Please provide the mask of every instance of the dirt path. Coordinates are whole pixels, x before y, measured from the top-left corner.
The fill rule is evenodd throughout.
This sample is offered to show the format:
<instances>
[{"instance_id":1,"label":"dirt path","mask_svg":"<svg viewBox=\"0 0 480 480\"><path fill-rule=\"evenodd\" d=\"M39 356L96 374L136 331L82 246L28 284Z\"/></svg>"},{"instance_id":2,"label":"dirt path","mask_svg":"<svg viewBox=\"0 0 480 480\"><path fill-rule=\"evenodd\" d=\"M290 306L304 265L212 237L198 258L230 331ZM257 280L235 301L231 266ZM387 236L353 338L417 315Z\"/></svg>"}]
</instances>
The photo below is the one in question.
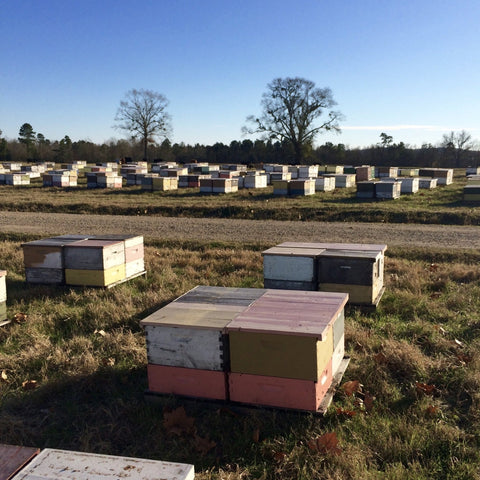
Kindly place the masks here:
<instances>
[{"instance_id":1,"label":"dirt path","mask_svg":"<svg viewBox=\"0 0 480 480\"><path fill-rule=\"evenodd\" d=\"M172 240L204 240L235 241L249 243L261 242L274 244L284 241L349 242L356 243L384 243L390 246L418 246L423 247L434 246L442 248L480 248L480 227L458 226L352 223L336 223L211 219L159 217L137 217L127 216L93 215L17 212L0 212L0 232L8 232L36 234L41 237L46 235L84 233L98 234L103 233L131 233L142 234L147 238L160 238Z\"/></svg>"}]
</instances>

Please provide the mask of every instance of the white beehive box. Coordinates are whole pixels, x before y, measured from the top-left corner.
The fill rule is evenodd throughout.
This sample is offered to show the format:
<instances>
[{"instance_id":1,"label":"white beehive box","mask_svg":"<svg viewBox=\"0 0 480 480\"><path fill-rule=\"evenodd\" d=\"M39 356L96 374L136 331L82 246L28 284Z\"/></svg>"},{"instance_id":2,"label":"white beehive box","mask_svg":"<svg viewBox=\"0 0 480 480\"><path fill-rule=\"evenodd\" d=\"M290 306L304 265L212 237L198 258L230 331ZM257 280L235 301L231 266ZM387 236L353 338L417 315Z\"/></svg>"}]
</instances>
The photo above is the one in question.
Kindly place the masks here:
<instances>
[{"instance_id":1,"label":"white beehive box","mask_svg":"<svg viewBox=\"0 0 480 480\"><path fill-rule=\"evenodd\" d=\"M51 449L46 448L42 451L24 468L15 476L13 480L115 480L119 479L146 480L160 479L165 480L194 480L194 466L189 464L176 463L153 460L70 451Z\"/></svg>"}]
</instances>

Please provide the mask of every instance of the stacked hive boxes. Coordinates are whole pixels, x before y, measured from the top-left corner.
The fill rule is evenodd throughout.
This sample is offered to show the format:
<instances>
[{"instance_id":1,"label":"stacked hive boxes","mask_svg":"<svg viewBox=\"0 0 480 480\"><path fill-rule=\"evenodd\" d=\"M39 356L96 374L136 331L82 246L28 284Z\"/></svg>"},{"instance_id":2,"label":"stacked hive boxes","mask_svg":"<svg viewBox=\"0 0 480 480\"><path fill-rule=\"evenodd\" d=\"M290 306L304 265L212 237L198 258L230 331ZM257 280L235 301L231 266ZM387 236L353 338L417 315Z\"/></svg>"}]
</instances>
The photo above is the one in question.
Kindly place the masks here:
<instances>
[{"instance_id":1,"label":"stacked hive boxes","mask_svg":"<svg viewBox=\"0 0 480 480\"><path fill-rule=\"evenodd\" d=\"M429 177L438 179L438 185L450 185L453 181L453 169L433 168L424 168L420 169L418 174L423 177Z\"/></svg>"},{"instance_id":2,"label":"stacked hive boxes","mask_svg":"<svg viewBox=\"0 0 480 480\"><path fill-rule=\"evenodd\" d=\"M95 286L107 287L145 273L143 255L143 237L134 235L116 235L98 236L67 235L30 242L23 245L26 279L27 283L41 283Z\"/></svg>"},{"instance_id":3,"label":"stacked hive boxes","mask_svg":"<svg viewBox=\"0 0 480 480\"><path fill-rule=\"evenodd\" d=\"M47 448L38 453L38 449L31 449L23 454L25 461L32 460L26 466L20 465L21 470L13 477L8 476L0 478L19 480L58 480L63 479L92 480L131 479L138 480L142 479L185 480L194 480L194 466L189 464L166 462L155 460L71 451L52 449Z\"/></svg>"},{"instance_id":4,"label":"stacked hive boxes","mask_svg":"<svg viewBox=\"0 0 480 480\"><path fill-rule=\"evenodd\" d=\"M400 198L401 192L401 182L394 180L382 180L376 184L376 198L385 199L396 199Z\"/></svg>"},{"instance_id":5,"label":"stacked hive boxes","mask_svg":"<svg viewBox=\"0 0 480 480\"><path fill-rule=\"evenodd\" d=\"M325 292L306 292L241 288L207 287L199 286L141 321L146 333L148 360L148 380L150 392L182 395L304 410L317 411L332 383L333 376L340 368L344 352L344 306L348 298L348 294Z\"/></svg>"},{"instance_id":6,"label":"stacked hive boxes","mask_svg":"<svg viewBox=\"0 0 480 480\"><path fill-rule=\"evenodd\" d=\"M355 186L356 180L356 175L354 174L326 174L323 176L328 177L333 177L335 180L335 187L338 188L350 188L354 186Z\"/></svg>"},{"instance_id":7,"label":"stacked hive boxes","mask_svg":"<svg viewBox=\"0 0 480 480\"><path fill-rule=\"evenodd\" d=\"M115 172L111 171L99 171L93 172L86 173L87 181L87 188L122 188L123 182L123 177ZM111 168L109 167L100 167L103 168Z\"/></svg>"},{"instance_id":8,"label":"stacked hive boxes","mask_svg":"<svg viewBox=\"0 0 480 480\"><path fill-rule=\"evenodd\" d=\"M364 165L355 168L356 178L356 182L368 181L372 180L374 177L374 168L370 166Z\"/></svg>"},{"instance_id":9,"label":"stacked hive boxes","mask_svg":"<svg viewBox=\"0 0 480 480\"><path fill-rule=\"evenodd\" d=\"M381 178L384 177L394 177L398 176L398 167L378 166L379 167L375 167L375 177Z\"/></svg>"},{"instance_id":10,"label":"stacked hive boxes","mask_svg":"<svg viewBox=\"0 0 480 480\"><path fill-rule=\"evenodd\" d=\"M352 304L365 305L376 305L380 300L384 290L383 284L384 274L384 254L387 245L322 243L307 243L285 242L263 252L264 280L265 288L313 291L343 292L348 293Z\"/></svg>"},{"instance_id":11,"label":"stacked hive boxes","mask_svg":"<svg viewBox=\"0 0 480 480\"><path fill-rule=\"evenodd\" d=\"M24 173L4 173L6 174L2 174L2 178L4 178L4 183L7 185L12 185L16 186L21 185L29 185L30 183L30 177L28 174Z\"/></svg>"},{"instance_id":12,"label":"stacked hive boxes","mask_svg":"<svg viewBox=\"0 0 480 480\"><path fill-rule=\"evenodd\" d=\"M407 178L398 179L396 180L401 181L401 193L414 193L418 192L419 188L419 177L411 177Z\"/></svg>"},{"instance_id":13,"label":"stacked hive boxes","mask_svg":"<svg viewBox=\"0 0 480 480\"><path fill-rule=\"evenodd\" d=\"M321 176L323 177L317 177L315 180L315 190L318 191L333 191L335 188L335 178L333 177L325 177Z\"/></svg>"},{"instance_id":14,"label":"stacked hive boxes","mask_svg":"<svg viewBox=\"0 0 480 480\"><path fill-rule=\"evenodd\" d=\"M0 322L7 319L7 312L6 303L7 299L6 280L6 276L7 272L4 270L0 270Z\"/></svg>"},{"instance_id":15,"label":"stacked hive boxes","mask_svg":"<svg viewBox=\"0 0 480 480\"><path fill-rule=\"evenodd\" d=\"M420 177L418 178L419 182L419 189L431 189L436 188L438 183L438 179L436 178Z\"/></svg>"},{"instance_id":16,"label":"stacked hive boxes","mask_svg":"<svg viewBox=\"0 0 480 480\"><path fill-rule=\"evenodd\" d=\"M267 175L264 173L251 172L247 172L244 178L243 186L248 189L253 188L267 188Z\"/></svg>"}]
</instances>

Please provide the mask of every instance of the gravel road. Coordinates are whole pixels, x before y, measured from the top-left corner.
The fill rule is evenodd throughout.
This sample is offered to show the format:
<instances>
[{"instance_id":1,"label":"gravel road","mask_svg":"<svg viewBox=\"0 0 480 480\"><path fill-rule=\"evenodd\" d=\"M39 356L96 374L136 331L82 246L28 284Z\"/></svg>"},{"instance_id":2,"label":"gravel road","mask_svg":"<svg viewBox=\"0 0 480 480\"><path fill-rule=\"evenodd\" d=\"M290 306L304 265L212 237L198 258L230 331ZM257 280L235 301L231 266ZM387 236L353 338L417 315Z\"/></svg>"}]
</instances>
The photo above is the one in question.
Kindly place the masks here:
<instances>
[{"instance_id":1,"label":"gravel road","mask_svg":"<svg viewBox=\"0 0 480 480\"><path fill-rule=\"evenodd\" d=\"M284 241L374 243L381 243L390 246L411 246L424 247L433 246L441 248L464 249L480 249L480 226L453 226L404 224L299 222L283 221L264 221L217 219L99 215L17 212L0 212L0 232L38 234L39 238L59 234L98 234L127 233L143 234L146 239L151 238L174 240L210 240L252 243L258 242L276 244Z\"/></svg>"}]
</instances>

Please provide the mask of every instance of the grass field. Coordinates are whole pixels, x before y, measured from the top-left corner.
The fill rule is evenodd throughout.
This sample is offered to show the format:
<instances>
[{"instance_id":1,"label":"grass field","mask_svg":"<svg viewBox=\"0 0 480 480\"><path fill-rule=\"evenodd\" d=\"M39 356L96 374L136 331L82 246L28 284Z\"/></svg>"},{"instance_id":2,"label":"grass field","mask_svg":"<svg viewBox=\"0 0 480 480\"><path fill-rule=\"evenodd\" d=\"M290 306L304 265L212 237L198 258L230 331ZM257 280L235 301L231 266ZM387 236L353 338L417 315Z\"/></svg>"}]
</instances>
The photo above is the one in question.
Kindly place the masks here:
<instances>
[{"instance_id":1,"label":"grass field","mask_svg":"<svg viewBox=\"0 0 480 480\"><path fill-rule=\"evenodd\" d=\"M152 241L146 245L145 259L148 275L109 289L27 286L24 282L21 242L32 239L26 236L9 234L0 241L1 267L7 270L8 314L13 323L0 328L0 443L52 447L191 463L195 465L197 479L480 479L480 253L474 250L454 251L389 248L386 260L386 292L376 312L365 312L349 307L346 312L346 350L352 359L326 417L272 409L237 409L228 405L166 397L153 404L146 401L146 347L139 320L196 285L262 287L262 250L270 245L253 245Z\"/></svg>"},{"instance_id":2,"label":"grass field","mask_svg":"<svg viewBox=\"0 0 480 480\"><path fill-rule=\"evenodd\" d=\"M356 199L356 188L338 189L332 192L317 192L314 196L288 197L273 195L273 186L262 189L244 189L236 193L215 195L199 193L199 189L188 188L165 192L149 192L137 187L125 187L115 191L108 189L87 189L84 178L79 179L79 186L66 189L43 187L39 179L35 179L29 187L0 186L0 200L3 210L72 213L82 213L226 218L317 221L383 222L476 225L480 225L480 210L477 203L463 203L463 187L466 183L465 170L457 170L453 184L430 190L423 190L411 195L406 194L395 200Z\"/></svg>"}]
</instances>

